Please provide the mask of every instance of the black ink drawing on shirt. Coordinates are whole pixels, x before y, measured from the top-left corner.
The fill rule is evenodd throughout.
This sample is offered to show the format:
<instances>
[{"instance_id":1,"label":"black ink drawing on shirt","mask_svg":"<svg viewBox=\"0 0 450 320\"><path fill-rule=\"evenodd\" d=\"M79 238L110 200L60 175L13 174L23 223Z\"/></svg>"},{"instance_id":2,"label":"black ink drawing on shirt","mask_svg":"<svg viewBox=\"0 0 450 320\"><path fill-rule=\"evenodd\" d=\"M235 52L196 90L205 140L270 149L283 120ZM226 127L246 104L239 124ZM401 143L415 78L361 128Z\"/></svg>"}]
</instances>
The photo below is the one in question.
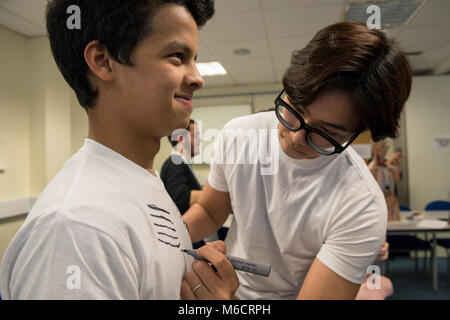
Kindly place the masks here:
<instances>
[{"instance_id":1,"label":"black ink drawing on shirt","mask_svg":"<svg viewBox=\"0 0 450 320\"><path fill-rule=\"evenodd\" d=\"M178 240L178 237L172 236L163 232L158 232L158 234L167 236L168 237L176 240L177 238Z\"/></svg>"},{"instance_id":2,"label":"black ink drawing on shirt","mask_svg":"<svg viewBox=\"0 0 450 320\"><path fill-rule=\"evenodd\" d=\"M153 225L159 228L164 228L167 232L171 232L166 230L170 230L176 233L176 229L170 226L166 225L168 221L173 227L174 223L170 219L162 215L150 214L148 214L154 218L162 220L158 222L161 222L159 223L153 223ZM172 247L178 248L180 247L180 243L179 242L175 244L168 241L178 240L178 237L169 234L164 232L158 232L156 233L160 236L156 239L161 242ZM153 204L149 204L147 205L150 209L166 213L170 215L170 212L160 208Z\"/></svg>"},{"instance_id":3,"label":"black ink drawing on shirt","mask_svg":"<svg viewBox=\"0 0 450 320\"><path fill-rule=\"evenodd\" d=\"M149 214L154 217L163 219L171 223L172 225L173 223L170 219L164 218L166 217L159 215L157 215Z\"/></svg>"},{"instance_id":4,"label":"black ink drawing on shirt","mask_svg":"<svg viewBox=\"0 0 450 320\"><path fill-rule=\"evenodd\" d=\"M156 206L152 204L148 204L147 206L151 209L164 212L170 215L170 212L167 211Z\"/></svg>"}]
</instances>

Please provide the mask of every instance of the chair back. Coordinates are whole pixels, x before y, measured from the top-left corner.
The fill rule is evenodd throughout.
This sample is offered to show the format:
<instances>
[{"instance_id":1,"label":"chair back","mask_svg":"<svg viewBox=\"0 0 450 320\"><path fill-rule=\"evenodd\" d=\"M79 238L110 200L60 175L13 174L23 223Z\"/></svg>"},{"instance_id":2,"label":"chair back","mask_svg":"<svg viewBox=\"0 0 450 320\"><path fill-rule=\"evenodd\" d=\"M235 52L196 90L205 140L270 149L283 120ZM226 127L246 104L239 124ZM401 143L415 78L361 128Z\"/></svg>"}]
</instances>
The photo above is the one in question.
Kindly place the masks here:
<instances>
[{"instance_id":1,"label":"chair back","mask_svg":"<svg viewBox=\"0 0 450 320\"><path fill-rule=\"evenodd\" d=\"M400 208L400 211L412 211L408 206L400 205L399 204Z\"/></svg>"},{"instance_id":2,"label":"chair back","mask_svg":"<svg viewBox=\"0 0 450 320\"><path fill-rule=\"evenodd\" d=\"M450 210L450 202L446 201L438 200L437 201L433 201L427 204L425 208L426 211L441 210Z\"/></svg>"}]
</instances>

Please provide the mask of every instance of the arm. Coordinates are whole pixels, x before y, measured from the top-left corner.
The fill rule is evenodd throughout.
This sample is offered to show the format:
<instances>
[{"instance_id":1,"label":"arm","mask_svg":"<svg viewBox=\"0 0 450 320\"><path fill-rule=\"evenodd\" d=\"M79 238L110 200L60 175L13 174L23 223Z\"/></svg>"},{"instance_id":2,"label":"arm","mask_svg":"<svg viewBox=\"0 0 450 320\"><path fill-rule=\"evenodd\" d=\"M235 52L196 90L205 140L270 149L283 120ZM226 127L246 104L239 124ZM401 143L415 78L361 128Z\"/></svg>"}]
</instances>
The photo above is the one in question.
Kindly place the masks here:
<instances>
[{"instance_id":1,"label":"arm","mask_svg":"<svg viewBox=\"0 0 450 320\"><path fill-rule=\"evenodd\" d=\"M200 190L192 190L190 194L190 205L191 207L194 203L198 202L199 199L202 191Z\"/></svg>"},{"instance_id":2,"label":"arm","mask_svg":"<svg viewBox=\"0 0 450 320\"><path fill-rule=\"evenodd\" d=\"M397 183L400 179L400 172L398 167L396 166L388 165L387 167L390 171L392 175L393 181L395 183Z\"/></svg>"},{"instance_id":3,"label":"arm","mask_svg":"<svg viewBox=\"0 0 450 320\"><path fill-rule=\"evenodd\" d=\"M368 167L373 176L377 179L377 176L378 164L376 156L375 156L373 160L368 164Z\"/></svg>"},{"instance_id":4,"label":"arm","mask_svg":"<svg viewBox=\"0 0 450 320\"><path fill-rule=\"evenodd\" d=\"M183 220L187 225L192 242L197 242L210 235L221 227L226 220L231 210L231 200L228 192L221 192L214 189L207 182L197 203L194 204L183 216Z\"/></svg>"},{"instance_id":5,"label":"arm","mask_svg":"<svg viewBox=\"0 0 450 320\"><path fill-rule=\"evenodd\" d=\"M396 152L386 161L386 165L391 171L394 179L394 183L396 183L400 180L401 176L402 169L401 164L402 159L402 155L400 152Z\"/></svg>"},{"instance_id":6,"label":"arm","mask_svg":"<svg viewBox=\"0 0 450 320\"><path fill-rule=\"evenodd\" d=\"M346 300L350 300L355 298L361 285L346 280L330 269L318 259L316 258L310 268L297 298L299 300L336 300L341 299Z\"/></svg>"}]
</instances>

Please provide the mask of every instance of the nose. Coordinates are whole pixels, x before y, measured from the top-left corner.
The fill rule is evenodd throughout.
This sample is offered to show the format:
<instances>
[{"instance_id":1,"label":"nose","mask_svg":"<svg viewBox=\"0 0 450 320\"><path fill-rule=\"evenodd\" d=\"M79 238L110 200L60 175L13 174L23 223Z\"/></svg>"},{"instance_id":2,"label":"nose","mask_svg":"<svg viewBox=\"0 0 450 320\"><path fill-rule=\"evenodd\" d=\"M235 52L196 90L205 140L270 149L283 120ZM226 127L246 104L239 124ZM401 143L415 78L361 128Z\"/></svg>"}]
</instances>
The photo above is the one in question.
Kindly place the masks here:
<instances>
[{"instance_id":1,"label":"nose","mask_svg":"<svg viewBox=\"0 0 450 320\"><path fill-rule=\"evenodd\" d=\"M196 66L195 63L194 63L190 71L186 77L186 84L195 91L195 90L199 90L203 88L205 83Z\"/></svg>"},{"instance_id":2,"label":"nose","mask_svg":"<svg viewBox=\"0 0 450 320\"><path fill-rule=\"evenodd\" d=\"M292 143L296 144L297 145L307 146L308 144L306 140L306 130L302 129L301 129L297 131L290 131L289 133Z\"/></svg>"}]
</instances>

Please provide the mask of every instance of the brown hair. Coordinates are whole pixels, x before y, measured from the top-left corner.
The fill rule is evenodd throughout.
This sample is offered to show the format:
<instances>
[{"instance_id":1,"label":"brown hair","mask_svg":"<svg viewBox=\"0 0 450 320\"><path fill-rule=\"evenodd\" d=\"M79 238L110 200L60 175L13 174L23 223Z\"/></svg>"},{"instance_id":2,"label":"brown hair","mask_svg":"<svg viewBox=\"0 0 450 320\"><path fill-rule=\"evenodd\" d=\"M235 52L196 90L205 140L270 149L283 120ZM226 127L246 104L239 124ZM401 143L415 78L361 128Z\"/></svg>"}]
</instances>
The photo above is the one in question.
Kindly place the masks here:
<instances>
[{"instance_id":1,"label":"brown hair","mask_svg":"<svg viewBox=\"0 0 450 320\"><path fill-rule=\"evenodd\" d=\"M397 133L399 117L405 103L409 96L412 82L412 71L406 55L400 47L380 30L370 29L362 23L340 22L320 30L304 49L293 51L290 65L283 76L282 83L292 103L304 106L311 104L317 96L323 93L338 90L348 94L354 110L362 122L364 129L370 129L373 141L377 141L387 137L396 137Z\"/></svg>"}]
</instances>

